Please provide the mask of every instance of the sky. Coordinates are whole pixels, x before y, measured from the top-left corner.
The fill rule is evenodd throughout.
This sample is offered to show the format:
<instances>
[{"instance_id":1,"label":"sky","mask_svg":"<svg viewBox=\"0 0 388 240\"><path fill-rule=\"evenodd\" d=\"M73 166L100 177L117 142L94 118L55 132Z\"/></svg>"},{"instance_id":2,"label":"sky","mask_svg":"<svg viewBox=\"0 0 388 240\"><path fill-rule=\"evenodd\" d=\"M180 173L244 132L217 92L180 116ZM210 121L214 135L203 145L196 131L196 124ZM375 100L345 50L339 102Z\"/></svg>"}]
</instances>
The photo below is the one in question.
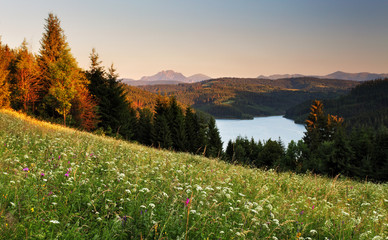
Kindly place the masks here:
<instances>
[{"instance_id":1,"label":"sky","mask_svg":"<svg viewBox=\"0 0 388 240\"><path fill-rule=\"evenodd\" d=\"M162 70L174 70L188 76L199 73L214 77L256 77L260 75L287 74L325 75L335 71L388 73L388 0L382 0L246 0L89 0L2 0L0 11L0 34L2 43L16 49L26 39L32 51L38 54L46 17L51 12L58 16L72 52L81 67L88 70L90 62L89 58L92 48L96 49L104 65L108 67L113 63L121 78L139 79L143 76L150 76Z\"/></svg>"}]
</instances>

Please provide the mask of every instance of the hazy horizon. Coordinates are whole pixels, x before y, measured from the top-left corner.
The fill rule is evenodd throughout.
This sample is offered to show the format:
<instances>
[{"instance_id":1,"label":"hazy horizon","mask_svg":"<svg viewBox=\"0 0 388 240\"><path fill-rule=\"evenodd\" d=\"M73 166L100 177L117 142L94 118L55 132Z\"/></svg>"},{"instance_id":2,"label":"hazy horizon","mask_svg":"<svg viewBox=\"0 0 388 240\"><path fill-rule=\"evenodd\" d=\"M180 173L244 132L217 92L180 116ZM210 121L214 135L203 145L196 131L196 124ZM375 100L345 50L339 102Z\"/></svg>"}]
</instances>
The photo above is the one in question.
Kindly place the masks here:
<instances>
[{"instance_id":1,"label":"hazy horizon","mask_svg":"<svg viewBox=\"0 0 388 240\"><path fill-rule=\"evenodd\" d=\"M51 11L58 16L70 47L80 66L86 70L89 66L89 55L92 48L96 48L105 66L114 63L121 78L139 79L143 76L150 76L160 71L170 69L188 76L199 73L214 77L256 77L260 75L285 74L324 75L337 71L356 73L361 72L388 73L388 30L386 26L388 19L388 1L373 0L369 1L354 0L334 1L310 1L306 0L290 1L261 1L249 0L245 1L219 0L209 1L201 0L193 2L185 0L149 1L126 1L122 0L110 1L101 0L67 1L52 1L44 0L30 1L15 0L3 2L0 11L0 34L2 42L12 48L19 47L25 37L34 53L38 52L46 18Z\"/></svg>"}]
</instances>

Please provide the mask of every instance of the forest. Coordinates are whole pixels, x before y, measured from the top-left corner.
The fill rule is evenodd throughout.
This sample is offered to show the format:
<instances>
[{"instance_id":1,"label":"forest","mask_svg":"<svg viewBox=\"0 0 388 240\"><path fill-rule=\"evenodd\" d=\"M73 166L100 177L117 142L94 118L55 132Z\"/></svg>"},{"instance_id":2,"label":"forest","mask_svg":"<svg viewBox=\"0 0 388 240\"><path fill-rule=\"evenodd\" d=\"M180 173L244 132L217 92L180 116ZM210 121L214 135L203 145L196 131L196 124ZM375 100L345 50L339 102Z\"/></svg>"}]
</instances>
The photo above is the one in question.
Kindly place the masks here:
<instances>
[{"instance_id":1,"label":"forest","mask_svg":"<svg viewBox=\"0 0 388 240\"><path fill-rule=\"evenodd\" d=\"M210 114L217 118L225 118L248 119L258 116L283 115L287 109L304 102L316 99L328 99L335 98L340 96L359 84L358 82L341 80L325 79L321 79L310 77L301 77L299 78L293 78L273 80L263 79L229 78L213 79L191 84L139 86L143 89L155 93L159 93L168 95L172 94L176 96L179 101L194 108Z\"/></svg>"},{"instance_id":2,"label":"forest","mask_svg":"<svg viewBox=\"0 0 388 240\"><path fill-rule=\"evenodd\" d=\"M301 173L309 172L331 176L341 175L351 177L362 180L388 181L388 128L384 125L380 125L376 130L371 127L355 127L347 131L345 127L345 123L344 118L325 113L323 102L316 100L311 105L310 112L305 121L306 131L303 139L297 142L292 141L286 148L280 140L271 140L260 142L240 137L233 141L229 141L225 152L224 159L230 162L234 162L255 167L268 169L272 168L281 171L291 171ZM366 86L370 83L364 83Z\"/></svg>"},{"instance_id":3,"label":"forest","mask_svg":"<svg viewBox=\"0 0 388 240\"><path fill-rule=\"evenodd\" d=\"M323 100L323 103L327 112L334 115L341 115L345 120L347 128L362 127L370 127L377 130L381 126L388 126L388 79L378 79L376 80L368 81L355 87L348 93L336 99L327 99ZM296 121L296 122L303 123L308 114L308 106L312 103L307 101L291 108L287 110L285 116Z\"/></svg>"},{"instance_id":4,"label":"forest","mask_svg":"<svg viewBox=\"0 0 388 240\"><path fill-rule=\"evenodd\" d=\"M115 69L112 64L107 70L103 67L95 48L90 55L90 69L86 71L78 67L76 59L72 55L59 19L54 14L50 13L45 23L39 54L33 54L28 48L28 44L25 40L18 49L12 49L0 42L0 107L9 108L27 113L35 117L96 133L115 137L130 141L136 141L146 145L178 151L183 151L213 157L220 156L222 149L222 144L214 119L198 114L190 108L176 101L175 97L160 96L137 89L120 83ZM134 99L134 95L143 97Z\"/></svg>"}]
</instances>

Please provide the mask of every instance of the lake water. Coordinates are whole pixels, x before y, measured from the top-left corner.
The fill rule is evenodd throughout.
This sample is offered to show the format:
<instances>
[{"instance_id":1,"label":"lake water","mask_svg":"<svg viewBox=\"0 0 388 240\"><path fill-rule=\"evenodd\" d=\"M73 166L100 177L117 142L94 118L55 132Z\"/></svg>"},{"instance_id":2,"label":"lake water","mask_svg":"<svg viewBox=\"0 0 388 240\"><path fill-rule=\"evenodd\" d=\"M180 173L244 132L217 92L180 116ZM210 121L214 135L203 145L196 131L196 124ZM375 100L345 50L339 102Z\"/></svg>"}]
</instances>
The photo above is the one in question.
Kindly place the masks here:
<instances>
[{"instance_id":1,"label":"lake water","mask_svg":"<svg viewBox=\"0 0 388 240\"><path fill-rule=\"evenodd\" d=\"M304 135L305 129L304 125L300 124L295 124L293 120L287 119L281 116L272 116L268 117L257 117L252 120L219 119L216 119L216 123L220 133L221 138L224 143L224 151L226 147L229 140L235 140L239 136L246 137L250 140L253 136L256 142L261 139L261 141L270 139L273 140L278 140L280 136L280 138L286 147L291 140L297 141L301 139Z\"/></svg>"}]
</instances>

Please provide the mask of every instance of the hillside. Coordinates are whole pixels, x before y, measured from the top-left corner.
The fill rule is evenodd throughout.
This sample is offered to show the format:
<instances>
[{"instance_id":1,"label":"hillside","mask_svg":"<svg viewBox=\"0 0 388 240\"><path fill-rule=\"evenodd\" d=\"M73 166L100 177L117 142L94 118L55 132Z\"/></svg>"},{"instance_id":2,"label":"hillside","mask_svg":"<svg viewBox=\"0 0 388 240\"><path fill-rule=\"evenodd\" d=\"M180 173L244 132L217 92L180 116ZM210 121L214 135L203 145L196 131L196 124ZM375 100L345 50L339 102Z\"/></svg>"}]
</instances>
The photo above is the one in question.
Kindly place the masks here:
<instances>
[{"instance_id":1,"label":"hillside","mask_svg":"<svg viewBox=\"0 0 388 240\"><path fill-rule=\"evenodd\" d=\"M331 114L343 117L350 127L364 126L376 128L380 127L381 125L388 126L388 79L368 81L354 88L347 94L337 99L327 100L323 101L326 111ZM303 122L308 115L310 102L305 102L288 110L285 116L295 120L298 122Z\"/></svg>"},{"instance_id":2,"label":"hillside","mask_svg":"<svg viewBox=\"0 0 388 240\"><path fill-rule=\"evenodd\" d=\"M302 78L294 78L274 80L264 79L251 79L229 78L213 79L191 84L140 86L143 89L155 93L159 93L176 96L178 100L197 109L208 113L218 118L251 118L255 116L282 115L289 108L307 100L311 100L315 98L332 98L337 97L357 85L357 82L340 80L311 78L304 77Z\"/></svg>"},{"instance_id":3,"label":"hillside","mask_svg":"<svg viewBox=\"0 0 388 240\"><path fill-rule=\"evenodd\" d=\"M366 81L378 79L387 78L388 74L381 74L365 72L355 73L349 73L341 71L337 71L323 76L310 76L299 74L277 74L266 76L262 75L258 76L258 78L263 79L271 79L273 80L285 78L306 77L313 77L325 79L334 79L345 80L362 81Z\"/></svg>"},{"instance_id":4,"label":"hillside","mask_svg":"<svg viewBox=\"0 0 388 240\"><path fill-rule=\"evenodd\" d=\"M38 121L12 111L0 110L0 190L2 194L0 202L0 236L4 239L192 239L303 239L383 239L388 237L388 214L387 185L357 182L342 178L329 179L311 175L296 175L292 173L277 173L272 170L265 171L226 164L220 161L187 154L158 150L70 129Z\"/></svg>"}]
</instances>

